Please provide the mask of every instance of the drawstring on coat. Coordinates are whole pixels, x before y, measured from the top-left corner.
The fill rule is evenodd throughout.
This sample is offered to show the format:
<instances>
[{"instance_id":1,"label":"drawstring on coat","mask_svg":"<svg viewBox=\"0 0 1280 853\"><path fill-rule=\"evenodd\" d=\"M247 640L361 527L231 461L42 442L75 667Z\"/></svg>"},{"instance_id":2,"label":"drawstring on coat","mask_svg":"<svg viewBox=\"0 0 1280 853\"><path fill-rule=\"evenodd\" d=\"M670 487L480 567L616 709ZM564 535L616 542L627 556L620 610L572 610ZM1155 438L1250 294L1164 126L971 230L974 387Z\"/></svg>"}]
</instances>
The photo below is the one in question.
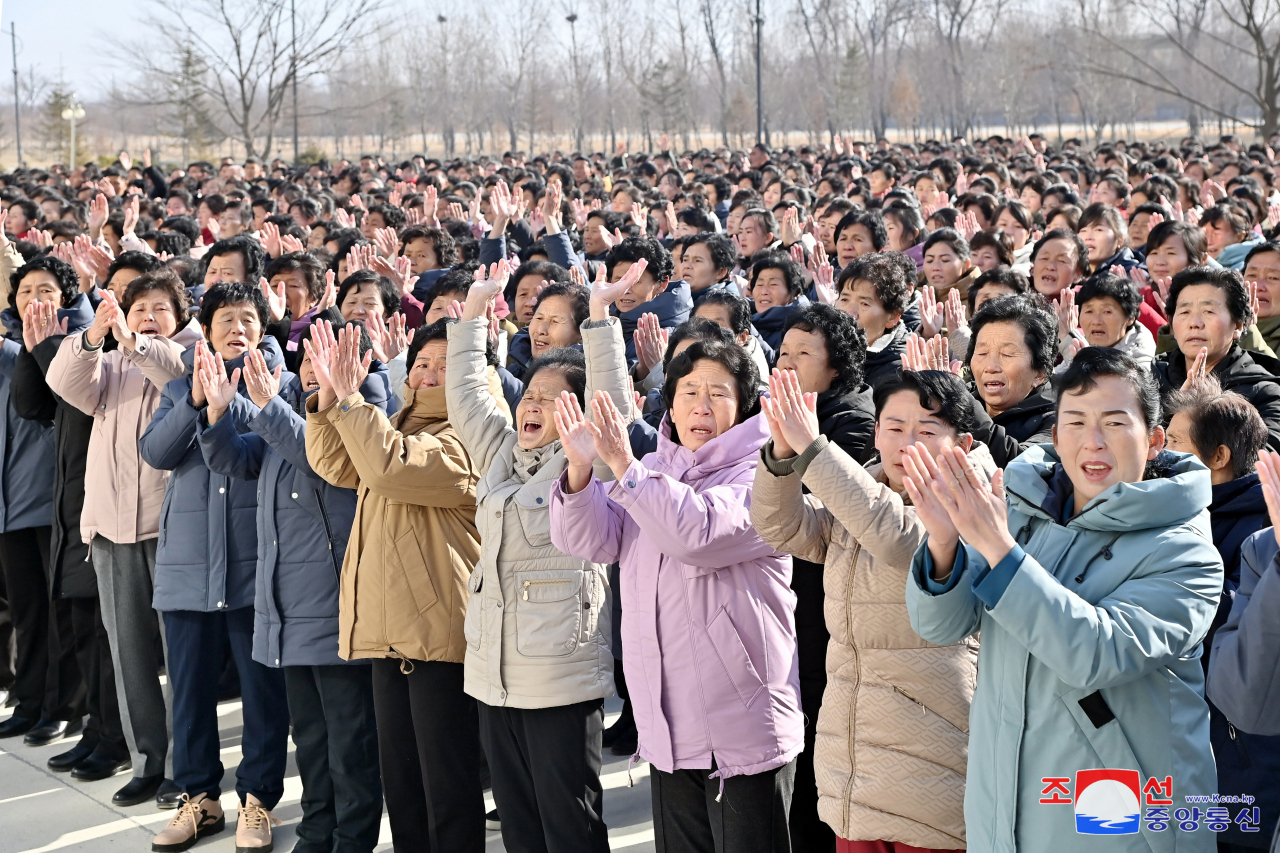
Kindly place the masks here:
<instances>
[{"instance_id":1,"label":"drawstring on coat","mask_svg":"<svg viewBox=\"0 0 1280 853\"><path fill-rule=\"evenodd\" d=\"M1100 556L1108 560L1112 560L1111 546L1115 544L1122 534L1117 532L1106 545L1086 563L1085 567L1075 579L1075 583L1082 583L1088 570L1092 564Z\"/></svg>"}]
</instances>

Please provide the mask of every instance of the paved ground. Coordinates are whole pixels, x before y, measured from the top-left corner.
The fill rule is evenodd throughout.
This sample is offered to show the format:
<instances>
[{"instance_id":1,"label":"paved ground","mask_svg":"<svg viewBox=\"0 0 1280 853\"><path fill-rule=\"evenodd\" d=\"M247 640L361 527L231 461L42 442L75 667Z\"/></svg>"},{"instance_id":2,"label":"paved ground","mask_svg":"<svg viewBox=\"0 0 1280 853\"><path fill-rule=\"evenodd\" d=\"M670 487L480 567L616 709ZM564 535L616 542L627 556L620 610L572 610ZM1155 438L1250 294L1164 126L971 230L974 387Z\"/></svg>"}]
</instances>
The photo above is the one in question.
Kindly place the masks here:
<instances>
[{"instance_id":1,"label":"paved ground","mask_svg":"<svg viewBox=\"0 0 1280 853\"><path fill-rule=\"evenodd\" d=\"M111 795L128 781L128 773L101 782L81 783L46 769L47 758L71 748L74 738L39 748L24 746L19 738L0 740L0 853L42 853L61 850L70 853L104 853L110 851L150 851L150 839L172 815L145 804L124 810L110 805ZM634 853L654 851L647 763L633 767L634 787L628 787L625 759L606 753L602 774L606 817L610 830L611 848ZM241 730L240 702L234 701L219 705L223 763L227 768L222 803L228 814L228 830L192 848L210 853L234 853L234 769L239 757ZM301 818L299 803L301 789L291 747L283 798L275 813L285 824L276 830L275 851L286 853L293 848L294 828ZM488 833L487 853L498 853L504 849L499 833ZM379 851L391 851L389 828L384 815ZM606 701L607 723L611 723L621 706L617 698ZM492 809L492 797L486 792L486 805ZM8 710L0 712L0 721L10 715Z\"/></svg>"}]
</instances>

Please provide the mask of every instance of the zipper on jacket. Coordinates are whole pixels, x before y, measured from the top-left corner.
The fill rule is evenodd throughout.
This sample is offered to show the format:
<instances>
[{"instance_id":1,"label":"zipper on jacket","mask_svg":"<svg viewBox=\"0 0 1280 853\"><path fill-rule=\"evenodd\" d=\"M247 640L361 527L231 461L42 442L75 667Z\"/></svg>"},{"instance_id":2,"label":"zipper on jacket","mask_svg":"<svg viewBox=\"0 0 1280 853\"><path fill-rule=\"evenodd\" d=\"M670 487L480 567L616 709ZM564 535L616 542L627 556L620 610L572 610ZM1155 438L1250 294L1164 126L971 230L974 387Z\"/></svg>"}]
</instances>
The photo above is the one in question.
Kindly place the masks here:
<instances>
[{"instance_id":1,"label":"zipper on jacket","mask_svg":"<svg viewBox=\"0 0 1280 853\"><path fill-rule=\"evenodd\" d=\"M1228 720L1228 735L1234 747L1241 762L1242 767L1247 768L1251 768L1251 761L1247 751L1244 746L1239 740L1237 736L1237 731L1233 724Z\"/></svg>"},{"instance_id":2,"label":"zipper on jacket","mask_svg":"<svg viewBox=\"0 0 1280 853\"><path fill-rule=\"evenodd\" d=\"M341 587L341 570L336 558L336 553L333 546L333 534L322 497L320 489L316 488L312 490L314 491L324 527L326 532L326 539L331 561L338 579L339 587Z\"/></svg>"},{"instance_id":3,"label":"zipper on jacket","mask_svg":"<svg viewBox=\"0 0 1280 853\"><path fill-rule=\"evenodd\" d=\"M930 713L930 709L924 703L901 688L895 685L893 690L921 707L922 714L926 715ZM935 717L958 731L964 731L941 715L933 712Z\"/></svg>"},{"instance_id":4,"label":"zipper on jacket","mask_svg":"<svg viewBox=\"0 0 1280 853\"><path fill-rule=\"evenodd\" d=\"M850 825L850 800L856 772L856 705L862 679L860 651L854 638L852 611L852 592L857 569L857 562L862 549L861 543L857 543L854 548L845 596L846 637L854 655L857 678L849 704L849 714L847 730L848 750L850 765L850 773L845 785L842 800L843 824L847 836Z\"/></svg>"},{"instance_id":5,"label":"zipper on jacket","mask_svg":"<svg viewBox=\"0 0 1280 853\"><path fill-rule=\"evenodd\" d=\"M568 583L571 582L567 579L546 579L536 580L526 580L522 582L522 586L523 590L522 597L525 601L529 600L529 588L532 586L552 585Z\"/></svg>"}]
</instances>

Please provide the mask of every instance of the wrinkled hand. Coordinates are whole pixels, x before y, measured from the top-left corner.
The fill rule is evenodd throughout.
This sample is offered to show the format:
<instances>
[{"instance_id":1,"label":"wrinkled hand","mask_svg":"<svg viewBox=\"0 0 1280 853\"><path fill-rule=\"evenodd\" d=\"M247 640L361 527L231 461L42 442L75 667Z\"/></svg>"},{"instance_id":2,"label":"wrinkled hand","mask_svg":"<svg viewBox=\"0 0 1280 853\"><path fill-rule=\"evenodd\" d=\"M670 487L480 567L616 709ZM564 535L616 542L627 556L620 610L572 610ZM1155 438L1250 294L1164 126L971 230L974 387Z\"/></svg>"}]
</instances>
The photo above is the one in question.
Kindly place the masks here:
<instances>
[{"instance_id":1,"label":"wrinkled hand","mask_svg":"<svg viewBox=\"0 0 1280 853\"><path fill-rule=\"evenodd\" d=\"M358 328L345 326L339 330L336 360L332 362L330 369L330 378L335 396L339 400L344 399L358 392L368 374L374 356L372 351L366 352L362 360L359 353L360 336Z\"/></svg>"},{"instance_id":2,"label":"wrinkled hand","mask_svg":"<svg viewBox=\"0 0 1280 853\"><path fill-rule=\"evenodd\" d=\"M560 441L566 460L568 492L573 493L580 491L590 483L592 476L592 466L597 457L597 438L600 434L599 428L585 417L575 395L564 390L556 400L554 416Z\"/></svg>"},{"instance_id":3,"label":"wrinkled hand","mask_svg":"<svg viewBox=\"0 0 1280 853\"><path fill-rule=\"evenodd\" d=\"M280 238L281 238L279 227L273 223L268 221L263 223L260 233L260 237L264 250L269 257L276 258L283 254Z\"/></svg>"},{"instance_id":4,"label":"wrinkled hand","mask_svg":"<svg viewBox=\"0 0 1280 853\"><path fill-rule=\"evenodd\" d=\"M320 319L313 324L311 336L304 341L304 347L308 356L319 387L318 406L320 410L326 409L336 401L331 375L333 363L336 358L337 343L334 337L331 324L326 320Z\"/></svg>"},{"instance_id":5,"label":"wrinkled hand","mask_svg":"<svg viewBox=\"0 0 1280 853\"><path fill-rule=\"evenodd\" d=\"M997 565L1017 544L1008 530L1006 497L1003 486L1003 471L997 469L989 484L973 466L962 447L952 447L943 450L937 458L936 463L940 476L933 481L932 487L935 495L950 517L953 525L963 540L978 551L991 566Z\"/></svg>"},{"instance_id":6,"label":"wrinkled hand","mask_svg":"<svg viewBox=\"0 0 1280 853\"><path fill-rule=\"evenodd\" d=\"M1191 390L1204 382L1208 374L1207 366L1208 348L1203 346L1196 356L1187 372L1187 376L1182 386L1182 390Z\"/></svg>"},{"instance_id":7,"label":"wrinkled hand","mask_svg":"<svg viewBox=\"0 0 1280 853\"><path fill-rule=\"evenodd\" d=\"M1079 326L1079 315L1074 292L1071 288L1065 288L1060 291L1058 301L1054 304L1058 320L1058 333L1060 342L1070 340L1074 331Z\"/></svg>"},{"instance_id":8,"label":"wrinkled hand","mask_svg":"<svg viewBox=\"0 0 1280 853\"><path fill-rule=\"evenodd\" d=\"M816 412L817 393L803 393L796 371L775 369L769 379L769 395L760 399L774 439L774 454L776 458L789 458L809 448L821 433Z\"/></svg>"},{"instance_id":9,"label":"wrinkled hand","mask_svg":"<svg viewBox=\"0 0 1280 853\"><path fill-rule=\"evenodd\" d=\"M949 335L961 329L967 329L966 308L958 289L954 289L949 292L944 307L944 314Z\"/></svg>"},{"instance_id":10,"label":"wrinkled hand","mask_svg":"<svg viewBox=\"0 0 1280 853\"><path fill-rule=\"evenodd\" d=\"M242 371L237 367L228 379L223 359L220 353L209 354L206 350L203 355L197 353L198 363L197 368L198 378L207 403L206 415L209 425L215 424L228 410L236 395Z\"/></svg>"},{"instance_id":11,"label":"wrinkled hand","mask_svg":"<svg viewBox=\"0 0 1280 853\"><path fill-rule=\"evenodd\" d=\"M610 284L604 281L605 271L602 264L595 286L592 291L590 299L590 317L592 321L597 322L608 319L610 306L629 288L635 285L647 266L647 261L642 258L631 265L626 272L617 282Z\"/></svg>"},{"instance_id":12,"label":"wrinkled hand","mask_svg":"<svg viewBox=\"0 0 1280 853\"><path fill-rule=\"evenodd\" d=\"M245 361L244 378L250 400L259 408L263 408L275 397L279 394L281 377L283 366L277 366L273 372L268 369L265 358L260 351L255 349L248 352Z\"/></svg>"},{"instance_id":13,"label":"wrinkled hand","mask_svg":"<svg viewBox=\"0 0 1280 853\"><path fill-rule=\"evenodd\" d=\"M658 316L653 313L645 313L640 316L633 338L638 359L635 375L641 378L647 376L654 367L663 362L669 339L668 331L662 328Z\"/></svg>"},{"instance_id":14,"label":"wrinkled hand","mask_svg":"<svg viewBox=\"0 0 1280 853\"><path fill-rule=\"evenodd\" d=\"M596 428L594 435L596 450L599 457L610 469L616 478L621 480L634 459L631 448L628 432L628 419L615 405L608 393L604 391L597 391L591 403L593 422Z\"/></svg>"},{"instance_id":15,"label":"wrinkled hand","mask_svg":"<svg viewBox=\"0 0 1280 853\"><path fill-rule=\"evenodd\" d=\"M57 318L57 308L55 304L34 300L28 306L24 316L22 329L24 344L28 352L33 352L38 345L54 335L67 335L68 318L64 318L59 322Z\"/></svg>"},{"instance_id":16,"label":"wrinkled hand","mask_svg":"<svg viewBox=\"0 0 1280 853\"><path fill-rule=\"evenodd\" d=\"M268 304L270 317L272 322L278 322L283 319L288 309L288 304L283 281L273 290L266 278L260 278L259 286Z\"/></svg>"}]
</instances>

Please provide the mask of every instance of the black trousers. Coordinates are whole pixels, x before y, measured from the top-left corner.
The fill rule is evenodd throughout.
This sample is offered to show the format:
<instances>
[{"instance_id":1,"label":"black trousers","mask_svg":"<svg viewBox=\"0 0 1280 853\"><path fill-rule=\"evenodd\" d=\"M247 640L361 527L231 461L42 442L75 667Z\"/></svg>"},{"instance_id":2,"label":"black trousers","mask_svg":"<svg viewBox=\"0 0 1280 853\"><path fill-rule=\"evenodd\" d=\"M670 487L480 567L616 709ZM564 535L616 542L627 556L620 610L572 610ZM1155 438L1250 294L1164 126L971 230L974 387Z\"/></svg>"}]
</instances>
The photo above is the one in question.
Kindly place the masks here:
<instances>
[{"instance_id":1,"label":"black trousers","mask_svg":"<svg viewBox=\"0 0 1280 853\"><path fill-rule=\"evenodd\" d=\"M609 853L607 828L602 816L603 799L600 781L603 700L597 699L564 706L539 709L492 707L478 702L481 738L491 771L493 795L501 821L503 844L507 853Z\"/></svg>"},{"instance_id":2,"label":"black trousers","mask_svg":"<svg viewBox=\"0 0 1280 853\"><path fill-rule=\"evenodd\" d=\"M85 692L76 658L70 600L50 601L48 573L51 541L51 526L41 526L0 533L0 568L4 572L16 648L12 693L17 702L13 715L20 718L69 720L85 713Z\"/></svg>"},{"instance_id":3,"label":"black trousers","mask_svg":"<svg viewBox=\"0 0 1280 853\"><path fill-rule=\"evenodd\" d=\"M398 853L481 853L485 848L484 805L479 780L479 748L475 702L463 692L463 663L404 661L397 659L380 659L373 661L373 687L383 785L394 849Z\"/></svg>"},{"instance_id":4,"label":"black trousers","mask_svg":"<svg viewBox=\"0 0 1280 853\"><path fill-rule=\"evenodd\" d=\"M242 804L250 792L268 809L273 809L283 795L289 721L283 673L251 660L254 608L246 607L218 612L170 611L163 613L167 646L167 671L173 694L173 763L175 783L190 796L206 793L215 800L220 796L223 776L217 715L218 679L223 667L225 645L229 640L242 685L242 757L236 769L236 789Z\"/></svg>"},{"instance_id":5,"label":"black trousers","mask_svg":"<svg viewBox=\"0 0 1280 853\"><path fill-rule=\"evenodd\" d=\"M378 750L370 665L291 666L283 668L298 769L303 788L301 802L303 817L297 828L294 853L369 853L377 845L382 811L382 790L378 770Z\"/></svg>"},{"instance_id":6,"label":"black trousers","mask_svg":"<svg viewBox=\"0 0 1280 853\"><path fill-rule=\"evenodd\" d=\"M13 660L13 624L5 584L3 571L0 567L0 690L8 690L12 688L14 679Z\"/></svg>"},{"instance_id":7,"label":"black trousers","mask_svg":"<svg viewBox=\"0 0 1280 853\"><path fill-rule=\"evenodd\" d=\"M792 849L788 827L788 816L795 780L795 760L774 770L749 776L735 776L724 781L723 794L717 803L721 780L709 778L710 770L678 770L669 774L652 768L650 772L656 851L660 853L789 853Z\"/></svg>"},{"instance_id":8,"label":"black trousers","mask_svg":"<svg viewBox=\"0 0 1280 853\"><path fill-rule=\"evenodd\" d=\"M101 757L122 760L130 756L124 735L116 688L114 668L107 634L102 620L99 598L69 598L76 657L86 688L86 702L88 717L81 743L93 748Z\"/></svg>"}]
</instances>

